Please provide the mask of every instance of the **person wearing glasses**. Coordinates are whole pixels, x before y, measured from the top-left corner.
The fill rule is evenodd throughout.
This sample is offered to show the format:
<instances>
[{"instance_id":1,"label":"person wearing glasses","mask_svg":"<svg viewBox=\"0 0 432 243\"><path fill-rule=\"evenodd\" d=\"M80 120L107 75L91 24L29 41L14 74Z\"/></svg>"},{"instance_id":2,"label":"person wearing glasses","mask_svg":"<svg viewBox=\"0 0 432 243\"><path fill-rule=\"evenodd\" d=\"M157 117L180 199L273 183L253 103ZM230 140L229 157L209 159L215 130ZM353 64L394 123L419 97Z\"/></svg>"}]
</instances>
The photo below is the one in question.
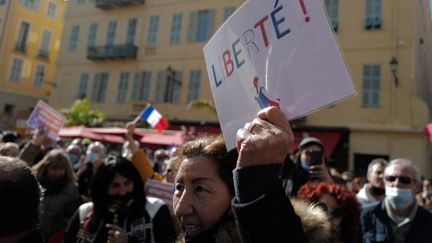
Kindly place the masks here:
<instances>
[{"instance_id":1,"label":"person wearing glasses","mask_svg":"<svg viewBox=\"0 0 432 243\"><path fill-rule=\"evenodd\" d=\"M379 202L370 205L364 208L361 215L361 228L364 243L375 242L410 242L421 243L432 242L432 214L416 204L415 194L419 191L421 181L420 174L416 166L409 160L400 158L391 161L384 171L385 199Z\"/></svg>"}]
</instances>

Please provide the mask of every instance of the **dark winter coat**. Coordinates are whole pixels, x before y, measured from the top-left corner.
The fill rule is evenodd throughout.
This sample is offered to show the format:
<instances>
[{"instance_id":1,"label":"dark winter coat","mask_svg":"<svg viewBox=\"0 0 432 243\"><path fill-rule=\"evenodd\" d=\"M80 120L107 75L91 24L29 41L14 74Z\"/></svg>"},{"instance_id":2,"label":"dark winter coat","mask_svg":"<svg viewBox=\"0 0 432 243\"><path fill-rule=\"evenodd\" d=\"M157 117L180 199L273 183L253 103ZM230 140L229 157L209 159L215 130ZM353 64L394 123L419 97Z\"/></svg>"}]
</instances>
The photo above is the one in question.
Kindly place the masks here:
<instances>
[{"instance_id":1,"label":"dark winter coat","mask_svg":"<svg viewBox=\"0 0 432 243\"><path fill-rule=\"evenodd\" d=\"M395 241L393 236L391 224L391 220L388 215L386 210L384 201L380 201L364 208L361 215L361 227L364 243L373 243L377 242L388 243L392 243ZM405 241L407 243L428 243L432 242L432 214L419 206L417 212L412 222Z\"/></svg>"}]
</instances>

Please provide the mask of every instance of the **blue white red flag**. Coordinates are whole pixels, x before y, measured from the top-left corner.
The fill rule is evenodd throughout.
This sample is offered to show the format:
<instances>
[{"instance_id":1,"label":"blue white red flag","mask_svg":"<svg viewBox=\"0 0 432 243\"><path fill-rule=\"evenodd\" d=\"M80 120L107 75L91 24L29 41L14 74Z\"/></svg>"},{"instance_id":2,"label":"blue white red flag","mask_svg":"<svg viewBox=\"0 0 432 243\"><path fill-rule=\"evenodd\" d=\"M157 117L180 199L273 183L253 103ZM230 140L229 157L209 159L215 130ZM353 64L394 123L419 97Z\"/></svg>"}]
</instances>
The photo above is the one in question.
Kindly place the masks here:
<instances>
[{"instance_id":1,"label":"blue white red flag","mask_svg":"<svg viewBox=\"0 0 432 243\"><path fill-rule=\"evenodd\" d=\"M151 125L151 126L159 131L161 131L168 125L168 121L152 106L151 105L147 105L144 110L140 113L140 119L144 120Z\"/></svg>"}]
</instances>

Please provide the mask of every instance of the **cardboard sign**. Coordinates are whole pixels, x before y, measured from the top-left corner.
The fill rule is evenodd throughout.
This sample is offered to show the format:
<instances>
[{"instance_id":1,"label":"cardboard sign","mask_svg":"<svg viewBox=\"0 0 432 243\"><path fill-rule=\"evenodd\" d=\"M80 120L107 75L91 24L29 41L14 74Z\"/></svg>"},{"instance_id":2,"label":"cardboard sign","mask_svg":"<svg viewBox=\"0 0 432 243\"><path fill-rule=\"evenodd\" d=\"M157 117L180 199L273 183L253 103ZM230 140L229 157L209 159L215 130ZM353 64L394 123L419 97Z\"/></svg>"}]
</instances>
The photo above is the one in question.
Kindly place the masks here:
<instances>
[{"instance_id":1,"label":"cardboard sign","mask_svg":"<svg viewBox=\"0 0 432 243\"><path fill-rule=\"evenodd\" d=\"M30 127L43 131L46 136L52 140L56 140L58 138L58 134L60 130L63 126L66 119L62 114L58 112L53 108L41 100L39 100L27 121L27 123Z\"/></svg>"},{"instance_id":2,"label":"cardboard sign","mask_svg":"<svg viewBox=\"0 0 432 243\"><path fill-rule=\"evenodd\" d=\"M147 179L145 185L146 195L149 196L155 197L163 200L168 206L168 208L172 210L173 201L174 185L173 183L167 183L151 179Z\"/></svg>"},{"instance_id":3,"label":"cardboard sign","mask_svg":"<svg viewBox=\"0 0 432 243\"><path fill-rule=\"evenodd\" d=\"M289 119L295 119L340 100L356 94L351 78L341 55L331 27L328 21L322 1L312 0L275 0L271 1L249 0L242 5L220 28L204 48L204 54L211 87L219 118L228 150L234 148L236 132L247 122L253 120L259 110L269 106L279 106Z\"/></svg>"}]
</instances>

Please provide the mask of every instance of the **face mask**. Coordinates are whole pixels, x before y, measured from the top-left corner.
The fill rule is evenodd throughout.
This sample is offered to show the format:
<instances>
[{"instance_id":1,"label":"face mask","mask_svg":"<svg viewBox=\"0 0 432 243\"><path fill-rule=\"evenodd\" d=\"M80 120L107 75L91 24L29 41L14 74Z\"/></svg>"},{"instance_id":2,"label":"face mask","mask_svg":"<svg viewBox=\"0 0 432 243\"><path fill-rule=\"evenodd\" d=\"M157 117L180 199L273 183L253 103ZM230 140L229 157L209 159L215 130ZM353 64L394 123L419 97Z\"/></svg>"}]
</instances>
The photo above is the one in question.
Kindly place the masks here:
<instances>
[{"instance_id":1,"label":"face mask","mask_svg":"<svg viewBox=\"0 0 432 243\"><path fill-rule=\"evenodd\" d=\"M385 194L385 189L380 188L373 186L371 188L371 192L373 195L380 196Z\"/></svg>"},{"instance_id":2,"label":"face mask","mask_svg":"<svg viewBox=\"0 0 432 243\"><path fill-rule=\"evenodd\" d=\"M133 193L128 193L124 195L114 195L108 196L108 202L109 208L111 212L116 213L123 214L127 212L127 211L133 203L134 201L132 194Z\"/></svg>"},{"instance_id":3,"label":"face mask","mask_svg":"<svg viewBox=\"0 0 432 243\"><path fill-rule=\"evenodd\" d=\"M301 161L301 165L302 167L305 171L309 171L311 166L310 165L308 161Z\"/></svg>"},{"instance_id":4,"label":"face mask","mask_svg":"<svg viewBox=\"0 0 432 243\"><path fill-rule=\"evenodd\" d=\"M69 154L69 159L72 163L73 164L77 163L78 161L78 156L73 154L71 154L70 156Z\"/></svg>"},{"instance_id":5,"label":"face mask","mask_svg":"<svg viewBox=\"0 0 432 243\"><path fill-rule=\"evenodd\" d=\"M408 207L414 200L413 196L412 191L411 189L407 189L394 187L386 187L385 191L386 197L390 202L397 209L404 209Z\"/></svg>"},{"instance_id":6,"label":"face mask","mask_svg":"<svg viewBox=\"0 0 432 243\"><path fill-rule=\"evenodd\" d=\"M91 153L89 155L88 153L87 160L88 162L92 162L96 161L100 159L100 155L99 154Z\"/></svg>"}]
</instances>

